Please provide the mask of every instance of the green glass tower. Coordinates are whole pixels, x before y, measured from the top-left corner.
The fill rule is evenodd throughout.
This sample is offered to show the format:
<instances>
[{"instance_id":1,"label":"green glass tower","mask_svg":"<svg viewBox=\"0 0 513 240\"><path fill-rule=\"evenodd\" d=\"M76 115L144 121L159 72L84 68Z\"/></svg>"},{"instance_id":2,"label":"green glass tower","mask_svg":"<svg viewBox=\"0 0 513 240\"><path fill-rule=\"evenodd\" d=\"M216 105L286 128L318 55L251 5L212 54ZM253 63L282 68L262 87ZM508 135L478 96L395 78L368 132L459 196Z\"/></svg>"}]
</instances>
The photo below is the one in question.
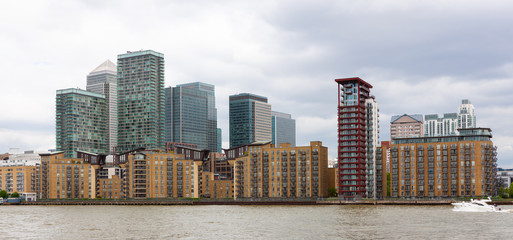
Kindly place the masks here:
<instances>
[{"instance_id":1,"label":"green glass tower","mask_svg":"<svg viewBox=\"0 0 513 240\"><path fill-rule=\"evenodd\" d=\"M271 105L267 103L267 98L265 97L247 93L241 93L241 94L229 96L229 126L230 130L229 134L230 142L230 148L232 148L259 141L272 141L272 128Z\"/></svg>"},{"instance_id":2,"label":"green glass tower","mask_svg":"<svg viewBox=\"0 0 513 240\"><path fill-rule=\"evenodd\" d=\"M57 151L64 151L66 157L76 157L76 150L105 154L108 153L107 102L106 103L105 95L86 91L79 89L70 88L70 89L57 90L56 103L56 145Z\"/></svg>"},{"instance_id":3,"label":"green glass tower","mask_svg":"<svg viewBox=\"0 0 513 240\"><path fill-rule=\"evenodd\" d=\"M118 141L117 152L123 152L143 147L150 149L164 149L164 102L165 98L164 91L164 54L149 50L144 51L130 52L118 55L117 73L118 75Z\"/></svg>"}]
</instances>

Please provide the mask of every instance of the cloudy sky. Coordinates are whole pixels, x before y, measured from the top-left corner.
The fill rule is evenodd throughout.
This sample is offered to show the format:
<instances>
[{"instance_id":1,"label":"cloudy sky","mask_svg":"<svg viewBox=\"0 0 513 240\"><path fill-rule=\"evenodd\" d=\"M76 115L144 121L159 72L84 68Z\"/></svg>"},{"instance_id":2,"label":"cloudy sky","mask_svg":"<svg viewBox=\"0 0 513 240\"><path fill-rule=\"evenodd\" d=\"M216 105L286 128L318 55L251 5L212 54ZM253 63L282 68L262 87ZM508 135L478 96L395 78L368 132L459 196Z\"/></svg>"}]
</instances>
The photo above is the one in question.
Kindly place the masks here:
<instances>
[{"instance_id":1,"label":"cloudy sky","mask_svg":"<svg viewBox=\"0 0 513 240\"><path fill-rule=\"evenodd\" d=\"M171 1L159 0L88 1L31 0L25 1L4 1L0 10L1 89L0 152L6 152L14 146L22 150L55 148L55 90L73 87L85 88L87 74L107 59L116 62L117 54L144 49L151 49L164 54L166 63L166 86L198 81L215 84L219 127L223 128L223 146L228 146L228 95L246 92L267 96L274 110L291 113L297 122L297 145L306 145L312 140L321 140L329 149L331 159L336 155L336 126L337 86L333 79L358 76L373 85L372 92L380 106L380 140L388 140L390 116L401 114L423 114L456 112L461 99L470 99L476 108L478 126L492 128L494 144L499 147L499 167L513 167L513 35L513 1L436 0L424 1L395 0L385 1L287 1Z\"/></svg>"}]
</instances>

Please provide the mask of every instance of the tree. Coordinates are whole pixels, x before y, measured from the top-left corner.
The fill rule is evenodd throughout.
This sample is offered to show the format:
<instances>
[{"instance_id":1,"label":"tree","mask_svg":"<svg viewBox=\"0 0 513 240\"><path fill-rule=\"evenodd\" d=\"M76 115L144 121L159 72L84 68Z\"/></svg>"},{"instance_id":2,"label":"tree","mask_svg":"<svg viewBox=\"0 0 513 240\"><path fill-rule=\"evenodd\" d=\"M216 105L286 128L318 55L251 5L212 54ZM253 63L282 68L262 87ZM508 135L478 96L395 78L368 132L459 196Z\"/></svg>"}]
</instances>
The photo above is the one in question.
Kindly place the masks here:
<instances>
[{"instance_id":1,"label":"tree","mask_svg":"<svg viewBox=\"0 0 513 240\"><path fill-rule=\"evenodd\" d=\"M509 198L512 198L513 196L513 184L510 184L510 186L508 190L509 191L504 191L507 192L509 194Z\"/></svg>"},{"instance_id":2,"label":"tree","mask_svg":"<svg viewBox=\"0 0 513 240\"><path fill-rule=\"evenodd\" d=\"M328 188L328 193L330 197L337 197L338 195L337 191L335 187L332 187Z\"/></svg>"},{"instance_id":3,"label":"tree","mask_svg":"<svg viewBox=\"0 0 513 240\"><path fill-rule=\"evenodd\" d=\"M13 192L11 195L12 198L19 198L20 196L18 192Z\"/></svg>"},{"instance_id":4,"label":"tree","mask_svg":"<svg viewBox=\"0 0 513 240\"><path fill-rule=\"evenodd\" d=\"M6 190L1 190L0 193L0 197L4 198L4 199L8 198L8 195Z\"/></svg>"},{"instance_id":5,"label":"tree","mask_svg":"<svg viewBox=\"0 0 513 240\"><path fill-rule=\"evenodd\" d=\"M391 174L389 173L387 173L387 196L391 196L391 185L390 187L391 179Z\"/></svg>"}]
</instances>

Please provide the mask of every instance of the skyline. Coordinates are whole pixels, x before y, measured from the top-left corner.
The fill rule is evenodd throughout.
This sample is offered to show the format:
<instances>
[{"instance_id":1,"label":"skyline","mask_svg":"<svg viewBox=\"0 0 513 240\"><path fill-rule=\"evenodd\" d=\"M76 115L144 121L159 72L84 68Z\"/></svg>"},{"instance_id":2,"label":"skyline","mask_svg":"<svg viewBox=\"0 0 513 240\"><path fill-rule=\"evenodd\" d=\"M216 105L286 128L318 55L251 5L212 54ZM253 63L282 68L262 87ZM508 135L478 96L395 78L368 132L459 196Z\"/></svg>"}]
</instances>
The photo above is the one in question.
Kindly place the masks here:
<instances>
[{"instance_id":1,"label":"skyline","mask_svg":"<svg viewBox=\"0 0 513 240\"><path fill-rule=\"evenodd\" d=\"M334 158L337 150L336 127L337 86L333 79L358 76L371 84L380 110L380 141L388 141L390 117L394 115L456 112L462 99L470 99L475 107L478 127L492 128L494 146L498 145L498 166L506 168L513 168L513 130L509 127L513 114L512 92L513 88L513 49L508 41L513 37L512 27L506 24L513 19L509 13L513 4L495 0L487 3L457 1L449 3L439 1L423 3L372 1L367 4L328 1L296 3L291 1L248 3L224 2L222 6L211 2L175 3L123 1L109 3L78 1L63 3L55 1L33 2L30 10L20 3L8 2L0 15L0 41L4 55L1 61L4 71L1 87L5 90L0 108L4 114L0 122L0 152L7 152L11 148L42 150L55 147L55 90L77 87L85 90L87 74L108 58L115 63L117 54L148 48L165 54L165 87L198 81L215 85L219 127L223 130L223 147L228 149L228 95L246 92L267 97L274 111L291 113L297 122L297 145L306 145L311 141L321 140L329 149L329 159Z\"/></svg>"}]
</instances>

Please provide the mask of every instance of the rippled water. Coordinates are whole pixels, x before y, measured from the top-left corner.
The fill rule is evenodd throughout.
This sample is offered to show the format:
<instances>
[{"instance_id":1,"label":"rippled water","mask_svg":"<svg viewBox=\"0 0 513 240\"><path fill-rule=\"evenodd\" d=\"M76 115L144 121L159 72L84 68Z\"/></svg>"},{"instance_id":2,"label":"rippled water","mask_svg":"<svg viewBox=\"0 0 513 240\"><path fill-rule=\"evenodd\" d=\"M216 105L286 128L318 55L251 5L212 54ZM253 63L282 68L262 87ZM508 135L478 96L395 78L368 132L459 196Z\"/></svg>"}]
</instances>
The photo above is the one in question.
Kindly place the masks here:
<instances>
[{"instance_id":1,"label":"rippled water","mask_svg":"<svg viewBox=\"0 0 513 240\"><path fill-rule=\"evenodd\" d=\"M190 239L495 239L502 238L509 239L513 234L513 213L479 213L453 212L451 206L0 206L0 236L10 239L16 238L31 239L173 239L177 238Z\"/></svg>"}]
</instances>

